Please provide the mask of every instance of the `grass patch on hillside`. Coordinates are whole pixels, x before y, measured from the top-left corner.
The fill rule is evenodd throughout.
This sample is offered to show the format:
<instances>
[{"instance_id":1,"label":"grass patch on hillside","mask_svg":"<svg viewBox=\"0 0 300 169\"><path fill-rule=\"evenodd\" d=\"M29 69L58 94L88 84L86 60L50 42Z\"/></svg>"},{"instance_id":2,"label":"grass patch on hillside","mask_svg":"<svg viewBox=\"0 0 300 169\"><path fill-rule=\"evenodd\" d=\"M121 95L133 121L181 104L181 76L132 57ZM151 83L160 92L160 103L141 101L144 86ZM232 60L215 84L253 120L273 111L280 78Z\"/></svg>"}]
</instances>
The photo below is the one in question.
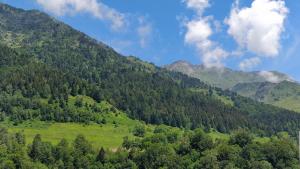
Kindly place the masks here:
<instances>
[{"instance_id":1,"label":"grass patch on hillside","mask_svg":"<svg viewBox=\"0 0 300 169\"><path fill-rule=\"evenodd\" d=\"M43 122L29 121L17 126L13 126L8 128L10 132L16 132L23 131L26 136L27 143L31 143L33 139L36 134L41 134L43 140L48 141L56 145L62 138L64 138L71 142L75 139L78 134L83 134L92 144L96 148L104 147L107 148L114 148L119 147L122 143L123 137L127 136L132 137L134 136L130 133L130 128L125 126L120 126L116 127L112 124L108 124L101 126L97 124L92 124L86 125L74 123L52 123Z\"/></svg>"},{"instance_id":2,"label":"grass patch on hillside","mask_svg":"<svg viewBox=\"0 0 300 169\"><path fill-rule=\"evenodd\" d=\"M231 99L230 97L224 96L219 94L215 91L213 91L212 96L213 94L214 98L222 102L227 105L232 106L234 105L234 103ZM201 93L205 95L208 95L209 94L209 90L205 89L195 88L191 88L189 89L193 92Z\"/></svg>"},{"instance_id":3,"label":"grass patch on hillside","mask_svg":"<svg viewBox=\"0 0 300 169\"><path fill-rule=\"evenodd\" d=\"M135 137L132 132L135 127L139 125L144 125L146 130L146 136L152 135L156 125L145 124L141 121L131 119L124 113L116 109L112 105L105 101L99 103L95 102L92 98L85 96L69 96L68 105L79 111L86 111L86 106L78 107L75 106L76 101L79 99L81 100L83 105L88 105L88 107L94 105L98 107L102 110L101 117L107 122L98 124L94 122L91 122L87 124L81 123L66 123L50 122L35 120L26 121L22 123L17 124L11 121L7 120L3 122L0 122L0 126L8 128L9 132L15 133L16 132L23 132L25 135L27 144L31 144L36 134L40 134L43 140L56 144L63 138L67 139L70 143L80 134L84 135L92 144L97 150L101 147L112 149L115 149L121 146L124 137L128 136L131 139ZM214 140L223 140L228 141L231 135L227 134L221 133L212 130L209 134ZM175 131L181 134L183 133L184 129L173 127L163 126L170 129L170 131ZM267 138L258 138L258 137L254 139L260 142L264 142L268 141ZM47 104L47 99L40 99L39 101L43 103L43 104ZM225 101L226 99L222 100Z\"/></svg>"},{"instance_id":4,"label":"grass patch on hillside","mask_svg":"<svg viewBox=\"0 0 300 169\"><path fill-rule=\"evenodd\" d=\"M89 124L71 123L44 122L42 121L26 121L20 124L14 126L12 122L7 121L0 123L1 126L8 128L9 132L24 132L26 139L26 143L32 143L33 138L37 134L41 134L43 140L56 144L63 138L64 138L71 142L75 139L78 134L83 134L92 144L96 148L104 147L107 148L116 148L121 146L124 137L127 136L130 138L134 137L132 133L133 128L138 124L142 124L141 122L129 119L126 115L122 114L116 116L111 113L104 116L107 120L107 124L97 124L93 123ZM147 131L153 131L153 127L149 125L146 126Z\"/></svg>"},{"instance_id":5,"label":"grass patch on hillside","mask_svg":"<svg viewBox=\"0 0 300 169\"><path fill-rule=\"evenodd\" d=\"M212 139L216 141L217 140L222 140L229 141L230 137L230 135L225 133L221 133L216 131L212 131L207 134L212 138ZM255 136L253 141L256 142L265 143L271 140L270 139L269 137L261 137Z\"/></svg>"},{"instance_id":6,"label":"grass patch on hillside","mask_svg":"<svg viewBox=\"0 0 300 169\"><path fill-rule=\"evenodd\" d=\"M273 103L272 104L279 107L286 108L286 109L298 112L300 112L300 102L299 104L300 97L287 97L289 98L285 98L279 101L276 101Z\"/></svg>"},{"instance_id":7,"label":"grass patch on hillside","mask_svg":"<svg viewBox=\"0 0 300 169\"><path fill-rule=\"evenodd\" d=\"M101 147L112 149L115 149L121 146L124 137L127 136L131 139L135 137L132 133L132 131L136 125L144 125L142 122L130 119L124 114L118 115L117 117L111 113L112 114L107 115L108 123L106 124L97 124L93 123L91 124L69 123L46 122L42 121L26 121L18 125L14 125L13 123L9 121L1 122L0 125L8 128L9 132L15 133L16 132L23 132L26 137L26 143L31 144L36 134L40 134L43 140L56 144L63 138L67 139L71 144L78 134L84 135L92 144L97 150ZM208 133L212 138L214 140L223 140L227 141L231 138L229 134L221 133L214 131ZM147 131L146 136L152 135L154 130L156 126L152 125L145 125ZM257 141L262 143L267 142L271 139L267 137L255 137L254 141ZM170 129L181 133L184 131L178 128L171 127L167 127Z\"/></svg>"},{"instance_id":8,"label":"grass patch on hillside","mask_svg":"<svg viewBox=\"0 0 300 169\"><path fill-rule=\"evenodd\" d=\"M76 100L81 99L83 105L92 105L96 104L103 112L99 114L105 120L105 124L99 124L92 122L88 124L80 123L66 123L50 122L35 120L26 121L17 125L7 119L6 121L0 123L0 127L1 126L8 128L9 132L24 132L28 144L32 143L33 138L37 134L41 134L43 140L56 144L62 139L64 138L71 142L75 139L77 135L82 134L90 141L95 148L103 147L112 149L121 146L124 137L127 136L130 138L134 138L132 131L136 125L145 125L146 129L149 133L154 130L154 126L150 125L146 125L142 122L137 120L130 119L126 114L116 109L111 105L105 101L98 103L91 98L86 96L69 96L68 105L78 111L86 111L86 106L76 107L75 104ZM47 99L39 99L40 103L47 104Z\"/></svg>"}]
</instances>

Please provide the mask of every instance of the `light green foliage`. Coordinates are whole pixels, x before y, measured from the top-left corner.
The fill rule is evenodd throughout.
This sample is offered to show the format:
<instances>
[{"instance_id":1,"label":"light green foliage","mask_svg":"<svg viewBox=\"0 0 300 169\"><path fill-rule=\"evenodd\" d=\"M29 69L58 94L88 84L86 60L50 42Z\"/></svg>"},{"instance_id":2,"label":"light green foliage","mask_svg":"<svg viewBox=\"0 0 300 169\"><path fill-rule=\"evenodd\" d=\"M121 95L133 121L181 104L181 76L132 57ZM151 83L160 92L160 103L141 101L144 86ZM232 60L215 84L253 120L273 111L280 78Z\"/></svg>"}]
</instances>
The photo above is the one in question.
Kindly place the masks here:
<instances>
[{"instance_id":1,"label":"light green foliage","mask_svg":"<svg viewBox=\"0 0 300 169\"><path fill-rule=\"evenodd\" d=\"M296 83L292 82L285 81L277 84L267 82L261 83L243 83L235 85L232 90L244 96L252 98L256 100L270 104L291 110L295 111L300 112L300 85Z\"/></svg>"},{"instance_id":2,"label":"light green foliage","mask_svg":"<svg viewBox=\"0 0 300 169\"><path fill-rule=\"evenodd\" d=\"M34 121L30 121L22 123L17 126L13 126L12 124L1 124L9 127L9 131L14 132L19 131L23 131L26 136L26 140L31 143L33 138L36 134L41 134L44 141L48 141L54 144L58 143L63 137L69 141L73 140L79 134L85 135L87 139L91 142L94 147L99 148L102 146L106 148L114 148L119 147L122 143L123 137L128 136L133 138L133 134L129 131L133 129L135 124L140 122L128 119L124 114L115 118L114 115L110 115L106 116L108 121L116 120L120 119L122 121L118 121L118 127L114 127L116 126L110 122L106 124L101 125L97 124L91 124L87 125L74 123L57 123Z\"/></svg>"}]
</instances>

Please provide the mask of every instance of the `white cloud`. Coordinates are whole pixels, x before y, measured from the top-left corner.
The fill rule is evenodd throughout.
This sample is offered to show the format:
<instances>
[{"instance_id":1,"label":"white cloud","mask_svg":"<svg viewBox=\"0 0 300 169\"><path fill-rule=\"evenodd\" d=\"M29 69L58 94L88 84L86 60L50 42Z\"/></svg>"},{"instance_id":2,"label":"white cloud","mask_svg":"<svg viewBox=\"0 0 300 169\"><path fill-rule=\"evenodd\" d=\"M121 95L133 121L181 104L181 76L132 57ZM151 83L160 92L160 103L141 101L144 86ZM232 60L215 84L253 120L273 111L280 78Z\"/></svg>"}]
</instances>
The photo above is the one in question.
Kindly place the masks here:
<instances>
[{"instance_id":1,"label":"white cloud","mask_svg":"<svg viewBox=\"0 0 300 169\"><path fill-rule=\"evenodd\" d=\"M185 26L187 30L185 36L185 43L192 45L194 45L200 54L202 58L203 64L208 67L223 67L222 60L226 58L229 54L219 46L213 41L210 38L213 33L214 33L212 28L211 27L211 22L213 22L214 24L213 18L209 16L207 17L203 16L203 13L206 8L210 6L209 4L209 0L185 0L186 6L191 9L195 10L196 14L195 18L191 20L187 21L186 20Z\"/></svg>"},{"instance_id":2,"label":"white cloud","mask_svg":"<svg viewBox=\"0 0 300 169\"><path fill-rule=\"evenodd\" d=\"M148 22L146 21L144 17L140 17L139 20L139 27L137 28L137 32L140 40L139 41L141 47L144 48L148 45L147 44L149 41L151 37L153 29L152 31L152 25Z\"/></svg>"},{"instance_id":3,"label":"white cloud","mask_svg":"<svg viewBox=\"0 0 300 169\"><path fill-rule=\"evenodd\" d=\"M198 15L202 15L205 9L210 6L209 1L210 0L183 0L183 2L185 2L187 7L191 9L195 10L195 13L196 11Z\"/></svg>"},{"instance_id":4,"label":"white cloud","mask_svg":"<svg viewBox=\"0 0 300 169\"><path fill-rule=\"evenodd\" d=\"M228 54L227 52L222 49L222 48L217 46L217 47L211 49L203 50L203 62L205 66L211 68L209 67L223 68L224 66L222 62L222 60L227 58Z\"/></svg>"},{"instance_id":5,"label":"white cloud","mask_svg":"<svg viewBox=\"0 0 300 169\"><path fill-rule=\"evenodd\" d=\"M61 16L69 14L75 14L80 12L87 13L88 13L97 18L101 20L105 20L110 22L111 24L111 28L114 30L119 30L126 25L125 16L121 13L107 6L99 1L95 0L36 0L38 4L39 4L46 10L55 14L56 15Z\"/></svg>"},{"instance_id":6,"label":"white cloud","mask_svg":"<svg viewBox=\"0 0 300 169\"><path fill-rule=\"evenodd\" d=\"M231 11L230 17L224 21L230 26L228 32L237 42L241 47L246 49L259 55L271 57L278 55L280 47L280 41L281 35L284 30L284 22L287 15L288 11L283 0L253 0L251 7L239 9L238 5L236 4Z\"/></svg>"},{"instance_id":7,"label":"white cloud","mask_svg":"<svg viewBox=\"0 0 300 169\"><path fill-rule=\"evenodd\" d=\"M278 83L282 81L280 77L279 77L273 73L269 71L263 71L259 72L259 75L266 79L268 81L272 83Z\"/></svg>"},{"instance_id":8,"label":"white cloud","mask_svg":"<svg viewBox=\"0 0 300 169\"><path fill-rule=\"evenodd\" d=\"M187 32L185 36L185 42L192 44L196 44L201 45L197 47L203 48L211 46L211 42L208 38L212 35L212 31L207 19L200 18L197 20L193 20L189 22L186 24Z\"/></svg>"},{"instance_id":9,"label":"white cloud","mask_svg":"<svg viewBox=\"0 0 300 169\"><path fill-rule=\"evenodd\" d=\"M244 70L251 69L261 63L261 61L259 57L254 57L252 58L246 59L241 62L240 62L239 66L241 70Z\"/></svg>"}]
</instances>

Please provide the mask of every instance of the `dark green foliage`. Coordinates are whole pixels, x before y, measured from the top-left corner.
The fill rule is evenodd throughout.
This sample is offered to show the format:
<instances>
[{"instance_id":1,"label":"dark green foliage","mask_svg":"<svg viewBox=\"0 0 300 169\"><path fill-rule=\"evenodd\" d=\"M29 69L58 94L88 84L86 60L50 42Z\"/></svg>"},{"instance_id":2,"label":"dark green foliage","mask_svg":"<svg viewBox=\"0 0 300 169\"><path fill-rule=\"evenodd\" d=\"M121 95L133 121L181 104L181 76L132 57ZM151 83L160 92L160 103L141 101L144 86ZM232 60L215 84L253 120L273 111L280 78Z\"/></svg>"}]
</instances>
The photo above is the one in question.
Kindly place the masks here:
<instances>
[{"instance_id":1,"label":"dark green foliage","mask_svg":"<svg viewBox=\"0 0 300 169\"><path fill-rule=\"evenodd\" d=\"M196 163L194 167L194 169L218 169L219 167L217 159L215 155L211 153L209 153L204 156L198 161Z\"/></svg>"},{"instance_id":2,"label":"dark green foliage","mask_svg":"<svg viewBox=\"0 0 300 169\"><path fill-rule=\"evenodd\" d=\"M43 163L48 164L48 165L53 163L54 161L54 159L52 155L53 149L52 145L50 143L46 142L42 142L41 137L40 135L36 135L33 141L29 155L33 160L42 162Z\"/></svg>"},{"instance_id":3,"label":"dark green foliage","mask_svg":"<svg viewBox=\"0 0 300 169\"><path fill-rule=\"evenodd\" d=\"M25 135L23 133L19 132L18 131L15 135L16 140L18 144L23 145L25 145L26 141L25 139Z\"/></svg>"},{"instance_id":4,"label":"dark green foliage","mask_svg":"<svg viewBox=\"0 0 300 169\"><path fill-rule=\"evenodd\" d=\"M4 112L0 112L0 122L5 120L5 113Z\"/></svg>"},{"instance_id":5,"label":"dark green foliage","mask_svg":"<svg viewBox=\"0 0 300 169\"><path fill-rule=\"evenodd\" d=\"M96 160L102 163L104 163L105 162L106 154L105 150L103 148L102 146L96 158Z\"/></svg>"},{"instance_id":6,"label":"dark green foliage","mask_svg":"<svg viewBox=\"0 0 300 169\"><path fill-rule=\"evenodd\" d=\"M192 148L197 150L201 152L205 151L207 149L211 149L213 146L213 141L210 137L205 134L203 130L199 129L197 129L196 131L195 129L195 133L191 138L190 143Z\"/></svg>"},{"instance_id":7,"label":"dark green foliage","mask_svg":"<svg viewBox=\"0 0 300 169\"><path fill-rule=\"evenodd\" d=\"M241 146L239 147L243 147L249 144L253 141L253 135L252 137L251 133L247 132L244 130L240 130L238 131L232 136L231 137L229 141L229 143L234 145L235 144Z\"/></svg>"},{"instance_id":8,"label":"dark green foliage","mask_svg":"<svg viewBox=\"0 0 300 169\"><path fill-rule=\"evenodd\" d=\"M167 168L180 169L181 167L180 161L172 148L166 145L162 144L152 144L152 145L148 147L145 151L140 154L139 155L135 160L138 164L139 168L148 168L150 169L155 168Z\"/></svg>"},{"instance_id":9,"label":"dark green foliage","mask_svg":"<svg viewBox=\"0 0 300 169\"><path fill-rule=\"evenodd\" d=\"M87 141L83 135L78 135L75 140L73 144L76 154L76 155L80 156L83 155L83 156L88 154L91 153L92 153L92 145Z\"/></svg>"},{"instance_id":10,"label":"dark green foliage","mask_svg":"<svg viewBox=\"0 0 300 169\"><path fill-rule=\"evenodd\" d=\"M143 137L145 136L146 130L144 125L138 125L134 127L133 132L132 132L134 136Z\"/></svg>"},{"instance_id":11,"label":"dark green foliage","mask_svg":"<svg viewBox=\"0 0 300 169\"><path fill-rule=\"evenodd\" d=\"M163 132L156 132L163 130L158 130L150 136L133 140L125 139L122 147L115 151L105 150L102 148L98 151L94 150L84 136L80 134L70 146L64 138L56 146L42 141L41 135L36 135L33 142L29 147L18 141L19 134L9 134L5 128L0 128L0 168L10 168L14 169L33 168L41 169L54 168L64 169L75 168L82 168L100 169L104 168L115 169L122 169L126 168L135 169L158 169L162 168L179 169L236 169L284 169L288 168L295 169L299 169L297 146L294 141L288 137L274 136L268 141L264 143L252 142L243 147L236 145L232 145L225 141L213 141L214 146L206 146L205 150L190 146L190 144L196 140L210 140L208 134L199 129L182 133L174 142L169 142L162 138ZM163 131L169 130L164 127ZM232 137L238 135L234 133Z\"/></svg>"},{"instance_id":12,"label":"dark green foliage","mask_svg":"<svg viewBox=\"0 0 300 169\"><path fill-rule=\"evenodd\" d=\"M251 162L250 166L251 168L252 169L272 169L272 165L267 161L261 160L263 161L255 161Z\"/></svg>"},{"instance_id":13,"label":"dark green foliage","mask_svg":"<svg viewBox=\"0 0 300 169\"><path fill-rule=\"evenodd\" d=\"M273 140L272 139L271 144L265 145L264 152L266 154L266 158L274 167L279 169L290 168L299 168L299 163L297 159L298 153L297 154L298 147L293 144L290 139L281 139L279 140Z\"/></svg>"},{"instance_id":14,"label":"dark green foliage","mask_svg":"<svg viewBox=\"0 0 300 169\"><path fill-rule=\"evenodd\" d=\"M76 98L75 105L75 106L80 107L84 106L83 105L83 101L82 98Z\"/></svg>"}]
</instances>

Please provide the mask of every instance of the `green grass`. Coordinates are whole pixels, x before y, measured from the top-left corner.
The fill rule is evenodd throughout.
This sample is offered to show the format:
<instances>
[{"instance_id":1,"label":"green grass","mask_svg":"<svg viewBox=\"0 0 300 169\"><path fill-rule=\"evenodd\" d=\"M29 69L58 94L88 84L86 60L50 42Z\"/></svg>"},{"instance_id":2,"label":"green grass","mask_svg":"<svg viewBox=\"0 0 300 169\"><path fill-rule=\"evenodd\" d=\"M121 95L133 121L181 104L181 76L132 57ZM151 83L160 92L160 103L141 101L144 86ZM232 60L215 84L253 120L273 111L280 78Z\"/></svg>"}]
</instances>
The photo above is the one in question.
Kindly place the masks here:
<instances>
[{"instance_id":1,"label":"green grass","mask_svg":"<svg viewBox=\"0 0 300 169\"><path fill-rule=\"evenodd\" d=\"M230 135L228 134L218 132L214 131L212 131L208 133L210 137L214 140L223 140L228 141L230 139ZM270 141L270 138L268 137L259 137L255 136L254 138L254 142L266 143L266 142Z\"/></svg>"},{"instance_id":2,"label":"green grass","mask_svg":"<svg viewBox=\"0 0 300 169\"><path fill-rule=\"evenodd\" d=\"M137 125L142 123L142 122L130 119L125 114L121 114L117 116L111 113L106 116L108 123L100 125L98 124L61 123L54 122L32 121L27 121L21 124L15 126L12 122L6 121L0 123L0 127L1 126L7 127L9 132L23 132L25 135L27 144L31 144L33 139L37 133L42 136L43 141L47 141L53 144L57 144L61 139L66 138L71 144L78 134L83 134L92 144L94 148L98 149L102 147L110 149L115 149L121 146L124 137L127 136L131 139L135 137L132 133L133 128ZM221 133L214 131L208 133L212 138L214 140L223 140L228 141L231 135L227 134ZM261 143L268 142L271 138L263 137L255 137L254 141L261 142ZM155 126L153 125L145 125L148 136L152 134L154 130ZM172 127L168 127L168 128L181 133L183 130L176 128ZM113 124L113 121L117 121L117 124Z\"/></svg>"},{"instance_id":3,"label":"green grass","mask_svg":"<svg viewBox=\"0 0 300 169\"><path fill-rule=\"evenodd\" d=\"M272 104L276 106L286 108L286 109L298 112L300 112L300 105L299 100L300 102L300 97L287 97L289 98L285 98L281 100L273 102Z\"/></svg>"},{"instance_id":4,"label":"green grass","mask_svg":"<svg viewBox=\"0 0 300 169\"><path fill-rule=\"evenodd\" d=\"M129 119L126 115L122 114L116 116L110 113L105 116L107 120L107 124L101 124L103 125L95 124L91 124L67 123L48 122L38 121L27 121L21 124L15 126L12 122L7 121L0 123L1 126L8 128L9 132L24 132L28 144L32 142L33 139L36 134L41 134L43 140L56 144L63 138L64 138L71 142L75 139L78 134L83 134L92 144L96 148L104 147L114 149L112 148L117 148L122 145L123 137L127 136L130 138L134 137L131 131L137 124L141 124L141 122ZM147 131L153 131L153 126L147 125L146 127ZM117 124L113 124L114 121Z\"/></svg>"},{"instance_id":5,"label":"green grass","mask_svg":"<svg viewBox=\"0 0 300 169\"><path fill-rule=\"evenodd\" d=\"M147 130L149 134L154 131L154 126L150 125L146 125L142 122L137 120L130 119L126 114L116 109L106 101L103 101L100 103L95 102L92 98L85 96L69 96L68 104L71 108L75 108L79 111L86 111L86 107L76 107L74 104L79 97L83 102L83 104L94 105L95 103L97 107L100 107L103 112L99 114L102 118L106 120L106 124L99 124L93 123L89 124L77 123L67 123L47 122L36 120L26 121L20 124L16 125L12 122L7 119L6 121L0 123L0 127L1 126L8 128L9 132L24 132L28 144L32 143L33 138L37 134L41 134L43 140L56 144L62 139L64 138L71 142L75 139L78 134L83 134L92 144L96 148L104 147L113 149L121 146L124 137L127 136L133 138L132 130L138 125L145 125ZM37 99L43 104L47 104L48 100L46 99Z\"/></svg>"},{"instance_id":6,"label":"green grass","mask_svg":"<svg viewBox=\"0 0 300 169\"><path fill-rule=\"evenodd\" d=\"M83 104L93 105L95 104L105 111L100 116L106 120L106 124L100 124L92 123L88 124L78 123L67 123L47 122L36 120L26 121L20 124L16 125L12 122L7 119L6 121L0 122L0 126L7 127L9 132L23 132L25 135L27 144L31 144L33 139L36 134L40 134L43 140L56 144L63 138L67 139L71 144L74 140L78 134L83 134L92 144L94 148L98 149L101 147L112 149L115 149L121 146L124 137L127 136L130 138L134 138L132 131L136 125L145 125L146 129L146 136L152 135L155 127L155 125L147 125L140 121L131 119L124 113L116 109L106 101L102 101L101 103L96 103L92 98L85 96L75 96L77 97L69 96L68 106L74 106L75 102L78 97L82 99ZM215 140L229 140L230 135L212 131L208 134ZM184 130L177 128L164 126L174 131L178 132L182 134ZM255 138L257 141L264 142L268 141L267 138ZM40 99L41 103L47 104L47 99ZM85 107L75 108L84 111Z\"/></svg>"},{"instance_id":7,"label":"green grass","mask_svg":"<svg viewBox=\"0 0 300 169\"><path fill-rule=\"evenodd\" d=\"M36 134L41 134L43 140L48 141L56 145L62 138L64 138L71 142L75 139L78 134L83 134L92 144L96 148L104 147L107 148L115 148L119 147L122 143L122 138L126 136L133 137L128 127L124 126L115 127L113 124L109 124L102 126L96 124L86 125L71 123L54 123L52 124L44 122L27 122L19 126L9 127L9 132L14 132L23 131L26 136L27 143L31 143L33 139ZM39 123L41 124L34 124Z\"/></svg>"},{"instance_id":8,"label":"green grass","mask_svg":"<svg viewBox=\"0 0 300 169\"><path fill-rule=\"evenodd\" d=\"M214 140L229 140L230 137L229 134L226 134L214 131L210 131L212 132L209 132L209 136Z\"/></svg>"},{"instance_id":9,"label":"green grass","mask_svg":"<svg viewBox=\"0 0 300 169\"><path fill-rule=\"evenodd\" d=\"M75 139L78 134L83 134L92 144L96 148L104 147L107 148L116 148L120 146L122 142L122 138L126 136L133 137L131 133L129 127L122 126L116 127L112 124L107 124L102 126L95 124L86 125L73 123L56 123L38 122L34 122L30 121L32 122L27 122L18 126L11 126L8 128L10 132L14 132L23 131L26 136L27 143L31 143L33 139L36 134L41 134L43 140L48 141L56 145L62 138L64 138L71 142Z\"/></svg>"},{"instance_id":10,"label":"green grass","mask_svg":"<svg viewBox=\"0 0 300 169\"><path fill-rule=\"evenodd\" d=\"M220 95L215 91L214 90L213 96L218 100L219 100L225 104L231 106L235 105L234 104L230 97ZM193 92L203 93L201 94L207 95L209 91L207 89L191 88L189 89Z\"/></svg>"}]
</instances>

